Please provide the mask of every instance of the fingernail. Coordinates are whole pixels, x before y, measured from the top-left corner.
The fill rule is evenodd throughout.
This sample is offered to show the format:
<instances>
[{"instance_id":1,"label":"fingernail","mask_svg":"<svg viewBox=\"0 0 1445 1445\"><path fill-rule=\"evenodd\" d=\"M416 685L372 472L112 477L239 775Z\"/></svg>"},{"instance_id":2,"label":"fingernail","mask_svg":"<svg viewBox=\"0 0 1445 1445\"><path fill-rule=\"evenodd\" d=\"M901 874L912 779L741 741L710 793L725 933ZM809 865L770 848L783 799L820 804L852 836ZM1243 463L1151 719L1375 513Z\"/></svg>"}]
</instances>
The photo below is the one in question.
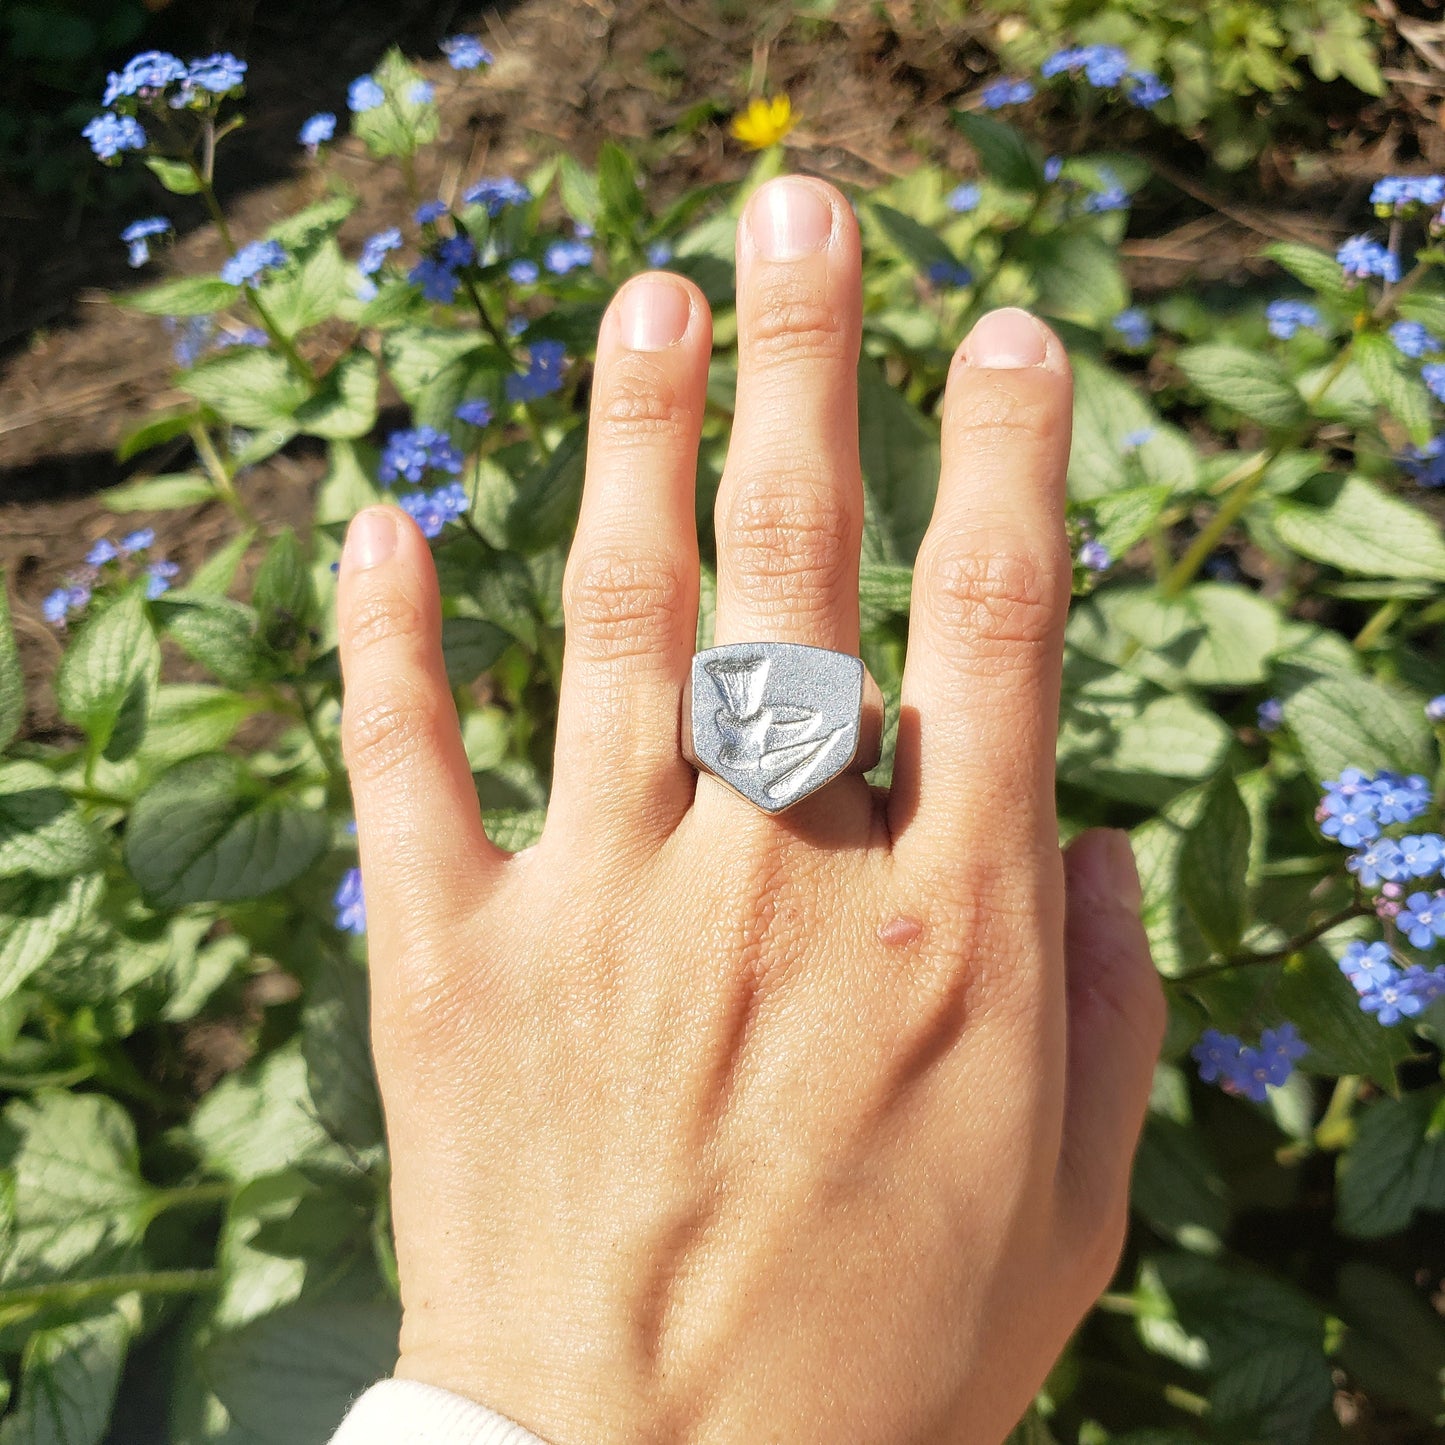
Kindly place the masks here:
<instances>
[{"instance_id":1,"label":"fingernail","mask_svg":"<svg viewBox=\"0 0 1445 1445\"><path fill-rule=\"evenodd\" d=\"M825 197L814 187L797 178L782 178L764 186L754 198L749 209L749 228L758 251L766 259L777 261L790 260L820 249L828 242L833 230L833 210Z\"/></svg>"},{"instance_id":2,"label":"fingernail","mask_svg":"<svg viewBox=\"0 0 1445 1445\"><path fill-rule=\"evenodd\" d=\"M625 288L621 302L620 319L623 342L630 349L640 351L660 351L678 342L687 330L691 312L690 297L683 287L663 275L647 275L634 280Z\"/></svg>"},{"instance_id":3,"label":"fingernail","mask_svg":"<svg viewBox=\"0 0 1445 1445\"><path fill-rule=\"evenodd\" d=\"M1127 833L1120 829L1093 829L1078 838L1066 853L1071 889L1099 902L1111 904L1135 916L1139 915L1142 905L1142 891L1131 843Z\"/></svg>"},{"instance_id":4,"label":"fingernail","mask_svg":"<svg viewBox=\"0 0 1445 1445\"><path fill-rule=\"evenodd\" d=\"M1046 331L1033 316L1020 308L1008 307L990 312L979 320L964 343L964 359L971 365L995 369L1014 369L1036 366L1044 363L1047 347Z\"/></svg>"},{"instance_id":5,"label":"fingernail","mask_svg":"<svg viewBox=\"0 0 1445 1445\"><path fill-rule=\"evenodd\" d=\"M344 559L354 570L365 570L385 562L394 553L397 542L397 529L393 509L383 506L366 508L352 520L347 532L344 549Z\"/></svg>"}]
</instances>

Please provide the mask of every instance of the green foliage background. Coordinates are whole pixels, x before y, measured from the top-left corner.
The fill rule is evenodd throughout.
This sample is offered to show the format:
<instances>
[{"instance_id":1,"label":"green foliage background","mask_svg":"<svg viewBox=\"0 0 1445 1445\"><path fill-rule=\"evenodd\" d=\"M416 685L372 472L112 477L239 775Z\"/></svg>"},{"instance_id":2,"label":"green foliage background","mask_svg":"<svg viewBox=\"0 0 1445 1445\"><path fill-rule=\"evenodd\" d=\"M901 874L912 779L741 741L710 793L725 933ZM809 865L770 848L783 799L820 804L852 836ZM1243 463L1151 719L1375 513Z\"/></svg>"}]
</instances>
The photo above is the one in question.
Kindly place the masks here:
<instances>
[{"instance_id":1,"label":"green foliage background","mask_svg":"<svg viewBox=\"0 0 1445 1445\"><path fill-rule=\"evenodd\" d=\"M175 590L148 600L142 578L113 568L71 633L54 686L76 745L43 745L19 735L24 705L9 618L0 619L0 1344L1 1445L88 1445L130 1438L162 1397L174 1445L321 1445L358 1389L390 1370L397 1320L384 1143L367 1047L364 943L337 928L331 898L355 855L338 746L333 567L347 518L380 497L377 438L384 385L467 452L468 514L436 540L447 662L488 831L509 849L535 841L545 813L562 639L560 581L582 481L586 364L606 299L660 241L715 307L716 342L697 498L705 561L736 376L732 241L742 202L787 156L766 150L745 181L654 206L642 159L606 142L594 168L561 154L526 177L533 199L497 214L459 204L454 216L482 253L454 307L434 306L394 268L366 300L337 237L355 202L342 185L271 229L291 260L256 286L180 276L125 299L153 316L220 316L265 328L268 344L209 354L176 378L187 404L159 414L125 444L126 455L189 437L195 464L109 493L120 514L221 502L235 517L230 540ZM1379 290L1349 281L1323 252L1275 246L1281 286L1319 306L1320 329L1272 339L1258 297L1206 301L1187 289L1154 304L1155 341L1130 346L1112 322L1132 299L1118 255L1128 216L1081 204L1113 182L1134 191L1148 168L1127 154L1077 154L1052 181L1033 142L999 118L959 113L982 174L977 206L960 214L946 200L958 180L932 164L855 197L865 242L863 652L896 717L913 563L937 483L939 399L955 342L986 307L1015 302L1039 309L1067 338L1078 378L1070 524L1124 561L1101 577L1082 568L1067 637L1059 758L1062 834L1101 822L1130 829L1143 874L1146 919L1172 1017L1134 1183L1134 1226L1117 1281L1062 1360L1019 1440L1181 1442L1431 1440L1445 1418L1445 1327L1424 1286L1445 1272L1439 1221L1445 1202L1445 1005L1389 1028L1364 1013L1334 961L1346 940L1378 928L1312 817L1320 782L1348 765L1440 774L1439 737L1423 707L1440 690L1445 538L1410 498L1395 457L1435 432L1439 407L1383 333L1401 315L1445 333L1441 255L1423 243L1407 283ZM1293 1079L1257 1107L1198 1083L1187 1052L1206 1024L1250 1037L1288 1018L1311 1047ZM246 471L301 436L321 442L330 458L307 535L269 528L248 510ZM437 133L433 103L410 99L417 72L394 53L376 71L393 102L355 125L374 156L407 159ZM578 223L593 229L597 265L518 284L506 269ZM561 340L572 357L560 390L532 402L509 402L505 386L537 339ZM186 1049L218 1024L243 1033L249 1061L202 1090L190 1088ZM178 195L212 196L202 148L153 166ZM478 435L453 419L461 399L489 399L498 420ZM968 286L930 284L930 267L967 259ZM174 681L162 658L173 647L205 680ZM1261 733L1256 705L1281 698L1284 728ZM711 565L705 566L700 643L710 638ZM892 729L875 781L890 777Z\"/></svg>"}]
</instances>

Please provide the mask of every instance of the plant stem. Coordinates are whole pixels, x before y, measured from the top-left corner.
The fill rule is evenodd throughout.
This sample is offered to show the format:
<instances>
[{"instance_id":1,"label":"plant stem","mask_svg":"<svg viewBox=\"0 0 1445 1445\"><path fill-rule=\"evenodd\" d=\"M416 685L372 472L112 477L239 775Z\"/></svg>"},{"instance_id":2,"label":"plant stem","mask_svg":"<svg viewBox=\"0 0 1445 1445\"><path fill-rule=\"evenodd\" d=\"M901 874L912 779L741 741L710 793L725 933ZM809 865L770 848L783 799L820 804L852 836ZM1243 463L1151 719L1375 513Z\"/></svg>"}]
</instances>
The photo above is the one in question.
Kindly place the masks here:
<instances>
[{"instance_id":1,"label":"plant stem","mask_svg":"<svg viewBox=\"0 0 1445 1445\"><path fill-rule=\"evenodd\" d=\"M1354 1133L1353 1112L1363 1081L1359 1075L1344 1075L1337 1080L1330 1102L1314 1131L1314 1139L1317 1146L1327 1152L1339 1152L1350 1142Z\"/></svg>"},{"instance_id":2,"label":"plant stem","mask_svg":"<svg viewBox=\"0 0 1445 1445\"><path fill-rule=\"evenodd\" d=\"M1374 614L1355 637L1352 646L1359 651L1364 651L1374 646L1404 613L1407 603L1401 598L1393 598L1386 601Z\"/></svg>"},{"instance_id":3,"label":"plant stem","mask_svg":"<svg viewBox=\"0 0 1445 1445\"><path fill-rule=\"evenodd\" d=\"M485 305L472 277L464 274L461 279L478 315L480 323L510 362L516 361L514 351L509 341L499 329L491 317Z\"/></svg>"},{"instance_id":4,"label":"plant stem","mask_svg":"<svg viewBox=\"0 0 1445 1445\"><path fill-rule=\"evenodd\" d=\"M1160 591L1165 598L1177 597L1192 581L1213 550L1251 502L1269 467L1284 451L1283 444L1277 444L1256 455L1232 484L1228 497L1164 579ZM1310 411L1317 406L1344 370L1352 354L1353 337L1333 361L1316 388L1305 400Z\"/></svg>"},{"instance_id":5,"label":"plant stem","mask_svg":"<svg viewBox=\"0 0 1445 1445\"><path fill-rule=\"evenodd\" d=\"M1009 259L1009 249L1006 243L1007 239L1022 232L1027 233L1043 208L1047 193L1047 187L1037 193L1029 210L1016 228L1000 239L998 256L976 285L973 297L963 317L961 331L966 334L984 310L988 295Z\"/></svg>"},{"instance_id":6,"label":"plant stem","mask_svg":"<svg viewBox=\"0 0 1445 1445\"><path fill-rule=\"evenodd\" d=\"M155 1191L147 1202L145 1212L151 1220L172 1209L203 1206L228 1201L236 1191L236 1186L229 1182L212 1180Z\"/></svg>"},{"instance_id":7,"label":"plant stem","mask_svg":"<svg viewBox=\"0 0 1445 1445\"><path fill-rule=\"evenodd\" d=\"M314 373L297 351L293 342L285 336L260 299L259 293L254 284L247 282L244 288L249 302L255 311L268 335L282 353L297 375L308 387L314 389L316 381Z\"/></svg>"},{"instance_id":8,"label":"plant stem","mask_svg":"<svg viewBox=\"0 0 1445 1445\"><path fill-rule=\"evenodd\" d=\"M198 422L187 429L203 466L227 505L247 527L253 524L255 520L235 489L234 482L204 425Z\"/></svg>"},{"instance_id":9,"label":"plant stem","mask_svg":"<svg viewBox=\"0 0 1445 1445\"><path fill-rule=\"evenodd\" d=\"M151 1271L103 1276L87 1280L58 1282L12 1289L0 1290L0 1318L17 1311L21 1316L44 1308L70 1309L94 1301L117 1298L135 1292L157 1295L168 1295L206 1292L216 1287L221 1273L215 1269Z\"/></svg>"},{"instance_id":10,"label":"plant stem","mask_svg":"<svg viewBox=\"0 0 1445 1445\"><path fill-rule=\"evenodd\" d=\"M1368 915L1373 911L1361 902L1355 901L1276 949L1263 952L1247 952L1233 955L1221 963L1190 971L1167 980L1171 983L1181 984L1216 975L1238 968L1281 963L1338 926L1354 918Z\"/></svg>"},{"instance_id":11,"label":"plant stem","mask_svg":"<svg viewBox=\"0 0 1445 1445\"><path fill-rule=\"evenodd\" d=\"M296 708L329 779L334 784L345 784L346 775L320 730L315 713L315 705L302 686L298 685L294 689Z\"/></svg>"}]
</instances>

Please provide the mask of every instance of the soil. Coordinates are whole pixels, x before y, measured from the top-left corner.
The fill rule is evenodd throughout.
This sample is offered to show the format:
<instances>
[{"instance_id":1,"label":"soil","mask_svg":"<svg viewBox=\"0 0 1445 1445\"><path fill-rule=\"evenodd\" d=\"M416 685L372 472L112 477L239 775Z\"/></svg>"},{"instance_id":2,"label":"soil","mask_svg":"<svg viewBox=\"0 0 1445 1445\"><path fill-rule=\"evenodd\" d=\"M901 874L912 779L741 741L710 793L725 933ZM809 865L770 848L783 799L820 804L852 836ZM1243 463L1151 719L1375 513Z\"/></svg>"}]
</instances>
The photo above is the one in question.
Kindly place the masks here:
<instances>
[{"instance_id":1,"label":"soil","mask_svg":"<svg viewBox=\"0 0 1445 1445\"><path fill-rule=\"evenodd\" d=\"M301 119L319 108L344 113L345 85L395 42L412 55L434 55L436 37L462 28L476 31L499 58L489 74L459 79L441 60L423 63L442 103L443 135L421 164L423 191L453 189L459 177L521 169L562 147L589 161L605 136L653 153L651 183L662 200L694 184L740 176L749 161L715 123L656 141L702 101L730 113L752 89L786 90L803 120L790 139L796 167L860 186L907 170L925 153L967 176L973 157L948 118L949 106L972 94L993 69L984 13L948 26L920 26L907 0L842 0L830 21L798 21L792 5L694 0L524 0L470 11L445 3L310 5L303 23L292 9L238 0L206 8L206 42L228 45L251 60L246 126L223 159L225 200L235 234L247 238L303 203L321 184L293 140ZM113 233L149 199L123 215L48 213L40 203L0 192L0 566L8 574L32 702L31 733L44 735L56 724L45 683L61 650L38 605L99 537L118 529L100 494L134 470L175 469L185 458L152 456L119 466L113 450L127 429L170 400L171 339L158 321L116 308L105 290L136 284ZM1279 144L1249 174L1211 177L1200 150L1140 116L1110 119L1109 145L1129 144L1149 155L1157 175L1137 206L1125 255L1139 295L1183 282L1245 284L1265 274L1257 253L1272 238L1334 244L1356 225L1369 181L1396 163L1445 165L1438 107L1445 92L1445 29L1384 0L1377 6L1392 28L1389 101L1365 105L1350 87L1322 87L1310 103L1326 122L1321 145ZM318 452L303 445L252 471L241 484L250 508L265 520L301 522L321 466ZM336 147L338 168L362 199L343 242L403 219L407 206L395 168L375 164L348 138ZM188 571L234 524L217 508L126 517L126 525L155 525L161 548ZM213 272L224 258L218 236L197 214L155 273ZM184 226L188 202L164 197L165 209ZM1059 148L1077 148L1078 136L1059 134Z\"/></svg>"}]
</instances>

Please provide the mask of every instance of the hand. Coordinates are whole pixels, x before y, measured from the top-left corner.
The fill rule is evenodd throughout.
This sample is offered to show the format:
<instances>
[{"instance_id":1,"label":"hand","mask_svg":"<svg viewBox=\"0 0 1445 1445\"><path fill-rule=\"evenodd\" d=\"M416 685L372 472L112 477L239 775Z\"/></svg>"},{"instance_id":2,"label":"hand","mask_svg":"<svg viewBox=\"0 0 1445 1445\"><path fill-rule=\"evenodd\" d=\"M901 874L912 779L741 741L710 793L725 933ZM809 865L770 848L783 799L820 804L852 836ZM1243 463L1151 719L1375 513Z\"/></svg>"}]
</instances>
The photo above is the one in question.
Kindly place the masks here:
<instances>
[{"instance_id":1,"label":"hand","mask_svg":"<svg viewBox=\"0 0 1445 1445\"><path fill-rule=\"evenodd\" d=\"M1163 1025L1163 1001L1138 918L1138 881L1122 834L1086 833L1060 862L1053 797L1056 714L1070 567L1062 522L1071 379L1060 341L1023 311L1001 310L981 319L953 362L944 406L942 479L917 568L892 792L846 775L774 818L680 758L678 703L694 648L698 571L693 482L711 340L704 297L682 279L653 273L625 285L600 326L584 502L565 577L566 649L550 810L541 842L510 857L485 838L442 664L436 583L426 543L399 511L374 507L352 523L340 575L345 724L368 906L375 1057L387 1115L404 1316L397 1373L472 1396L558 1445L622 1442L999 1442L1114 1269L1126 1222L1127 1178ZM751 198L738 237L739 380L733 437L717 503L717 641L793 640L857 654L861 492L855 378L861 320L859 242L848 203L821 181L775 180Z\"/></svg>"}]
</instances>

